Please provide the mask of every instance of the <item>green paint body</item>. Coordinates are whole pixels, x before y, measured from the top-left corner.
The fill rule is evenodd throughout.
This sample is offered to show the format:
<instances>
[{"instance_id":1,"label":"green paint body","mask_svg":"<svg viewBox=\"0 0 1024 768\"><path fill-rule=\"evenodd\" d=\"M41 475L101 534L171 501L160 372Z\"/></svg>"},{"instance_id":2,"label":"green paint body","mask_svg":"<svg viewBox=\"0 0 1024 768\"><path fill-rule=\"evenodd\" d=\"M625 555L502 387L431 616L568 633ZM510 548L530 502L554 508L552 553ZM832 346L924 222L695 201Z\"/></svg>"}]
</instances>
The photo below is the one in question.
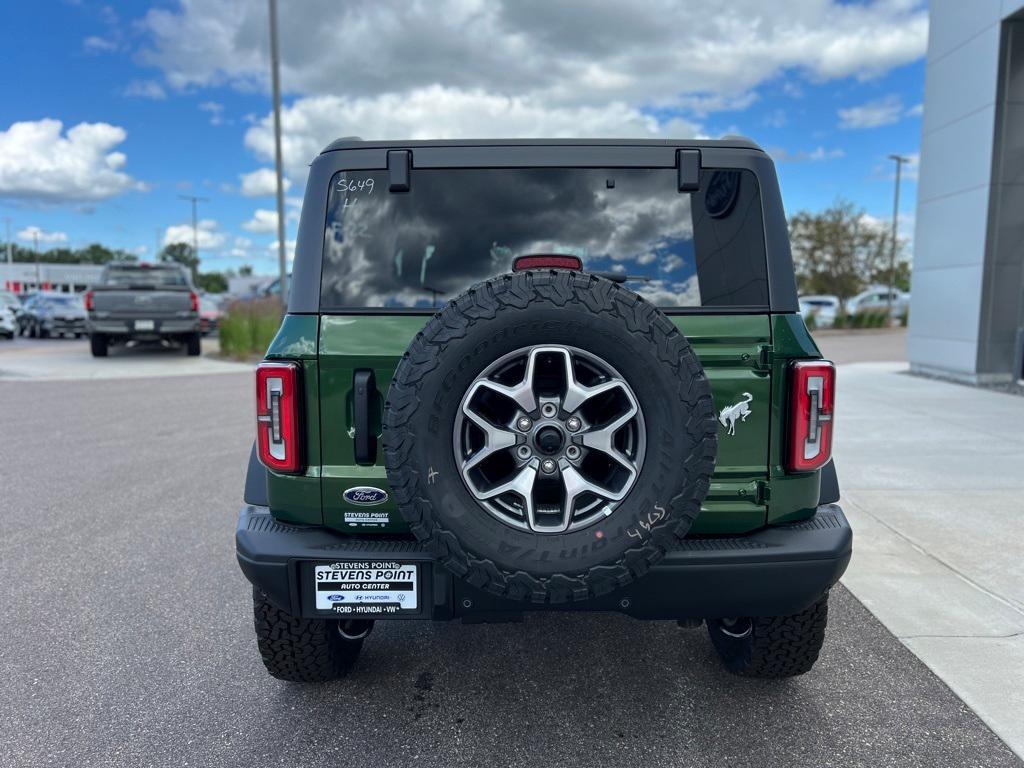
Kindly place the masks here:
<instances>
[{"instance_id":1,"label":"green paint body","mask_svg":"<svg viewBox=\"0 0 1024 768\"><path fill-rule=\"evenodd\" d=\"M287 315L267 352L267 359L290 359L302 362L307 470L300 477L269 473L268 498L275 517L291 522L323 525L358 535L401 534L409 531L391 497L380 450L376 465L364 466L355 463L352 430L352 384L355 370L373 370L382 405L395 368L413 337L428 321L421 315ZM728 435L726 426L719 423L717 464L710 490L692 534L744 533L772 523L792 522L812 515L817 505L821 472L787 475L783 469L787 366L792 359L820 358L820 354L799 315L699 313L672 317L701 359L711 385L717 412L750 396L750 415L736 425L736 435ZM342 496L347 489L362 485L374 486L389 492L388 501L371 507L353 505ZM387 523L367 523L364 512L387 512ZM381 413L370 419L379 433ZM448 444L438 450L452 450Z\"/></svg>"}]
</instances>

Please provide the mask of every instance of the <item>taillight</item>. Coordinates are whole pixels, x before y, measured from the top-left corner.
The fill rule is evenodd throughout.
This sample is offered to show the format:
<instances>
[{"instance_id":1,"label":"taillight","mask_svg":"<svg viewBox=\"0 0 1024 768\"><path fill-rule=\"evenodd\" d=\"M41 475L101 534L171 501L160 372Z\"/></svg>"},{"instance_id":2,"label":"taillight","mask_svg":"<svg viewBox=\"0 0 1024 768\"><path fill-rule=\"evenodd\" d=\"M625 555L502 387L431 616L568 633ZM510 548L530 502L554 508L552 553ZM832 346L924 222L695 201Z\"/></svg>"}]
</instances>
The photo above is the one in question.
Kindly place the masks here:
<instances>
[{"instance_id":1,"label":"taillight","mask_svg":"<svg viewBox=\"0 0 1024 768\"><path fill-rule=\"evenodd\" d=\"M256 372L256 396L257 442L260 461L268 468L280 473L299 473L302 469L300 434L300 378L298 362L264 362L258 364Z\"/></svg>"},{"instance_id":2,"label":"taillight","mask_svg":"<svg viewBox=\"0 0 1024 768\"><path fill-rule=\"evenodd\" d=\"M198 294L194 292L190 292L190 308L192 312L199 312L199 298Z\"/></svg>"},{"instance_id":3,"label":"taillight","mask_svg":"<svg viewBox=\"0 0 1024 768\"><path fill-rule=\"evenodd\" d=\"M571 255L549 254L534 254L516 257L513 262L513 272L537 269L564 269L576 271L582 271L582 261L579 257Z\"/></svg>"},{"instance_id":4,"label":"taillight","mask_svg":"<svg viewBox=\"0 0 1024 768\"><path fill-rule=\"evenodd\" d=\"M789 450L788 470L795 472L803 472L818 469L831 458L834 410L835 367L830 361L798 361L790 365Z\"/></svg>"},{"instance_id":5,"label":"taillight","mask_svg":"<svg viewBox=\"0 0 1024 768\"><path fill-rule=\"evenodd\" d=\"M87 291L84 295L83 299L85 311L93 311L94 307L94 291Z\"/></svg>"}]
</instances>

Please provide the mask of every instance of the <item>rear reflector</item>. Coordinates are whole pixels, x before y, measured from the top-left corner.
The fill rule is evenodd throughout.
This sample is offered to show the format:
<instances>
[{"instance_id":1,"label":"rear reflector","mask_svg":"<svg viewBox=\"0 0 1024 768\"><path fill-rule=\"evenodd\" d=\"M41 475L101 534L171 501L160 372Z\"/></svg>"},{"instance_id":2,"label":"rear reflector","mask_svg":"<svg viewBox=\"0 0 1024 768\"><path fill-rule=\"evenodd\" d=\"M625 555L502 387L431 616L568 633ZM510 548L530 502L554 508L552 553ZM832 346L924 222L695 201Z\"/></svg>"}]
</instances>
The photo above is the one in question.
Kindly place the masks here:
<instances>
[{"instance_id":1,"label":"rear reflector","mask_svg":"<svg viewBox=\"0 0 1024 768\"><path fill-rule=\"evenodd\" d=\"M300 373L299 363L293 362L264 361L256 367L256 409L258 454L261 462L269 469L282 473L299 473L303 469L301 456L299 399Z\"/></svg>"},{"instance_id":2,"label":"rear reflector","mask_svg":"<svg viewBox=\"0 0 1024 768\"><path fill-rule=\"evenodd\" d=\"M582 271L582 260L576 256L551 254L553 255L530 255L517 257L513 263L513 271L522 271L536 269L564 269Z\"/></svg>"},{"instance_id":3,"label":"rear reflector","mask_svg":"<svg viewBox=\"0 0 1024 768\"><path fill-rule=\"evenodd\" d=\"M833 363L826 361L801 361L790 364L789 448L788 469L793 472L804 472L818 469L831 458L834 408L835 369Z\"/></svg>"}]
</instances>

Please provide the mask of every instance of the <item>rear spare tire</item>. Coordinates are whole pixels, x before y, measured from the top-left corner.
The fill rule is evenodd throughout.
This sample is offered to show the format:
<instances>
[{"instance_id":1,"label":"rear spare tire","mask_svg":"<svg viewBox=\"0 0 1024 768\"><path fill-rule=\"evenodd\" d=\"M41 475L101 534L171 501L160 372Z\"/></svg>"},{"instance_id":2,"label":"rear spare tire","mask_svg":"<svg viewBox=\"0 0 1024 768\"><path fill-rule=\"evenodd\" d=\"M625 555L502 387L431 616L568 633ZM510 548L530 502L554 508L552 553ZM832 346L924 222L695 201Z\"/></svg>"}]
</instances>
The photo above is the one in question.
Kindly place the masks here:
<instances>
[{"instance_id":1,"label":"rear spare tire","mask_svg":"<svg viewBox=\"0 0 1024 768\"><path fill-rule=\"evenodd\" d=\"M540 603L567 603L606 594L642 575L687 534L707 492L716 457L716 421L709 384L693 349L668 317L632 291L602 278L559 269L501 276L475 286L445 306L416 337L395 371L385 406L383 437L388 478L401 512L414 534L445 567L475 586L509 598Z\"/></svg>"}]
</instances>

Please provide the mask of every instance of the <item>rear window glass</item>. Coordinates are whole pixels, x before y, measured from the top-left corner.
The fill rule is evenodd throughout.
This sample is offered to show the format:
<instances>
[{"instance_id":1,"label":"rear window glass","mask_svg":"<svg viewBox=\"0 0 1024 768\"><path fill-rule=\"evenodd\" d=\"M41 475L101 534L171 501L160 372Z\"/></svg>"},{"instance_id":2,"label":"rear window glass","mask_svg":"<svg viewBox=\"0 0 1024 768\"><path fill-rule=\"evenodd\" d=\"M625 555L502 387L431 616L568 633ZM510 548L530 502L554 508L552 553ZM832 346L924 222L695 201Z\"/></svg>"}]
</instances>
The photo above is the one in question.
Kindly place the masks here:
<instances>
[{"instance_id":1,"label":"rear window glass","mask_svg":"<svg viewBox=\"0 0 1024 768\"><path fill-rule=\"evenodd\" d=\"M390 193L387 170L340 172L333 177L328 200L320 308L339 311L368 308L422 310L438 307L479 281L511 270L514 257L531 254L571 254L581 257L586 271L628 275L628 286L663 308L766 306L768 302L767 273L760 196L755 175L747 170L703 170L697 192L678 193L676 169L525 168L521 169L416 169L408 192Z\"/></svg>"},{"instance_id":2,"label":"rear window glass","mask_svg":"<svg viewBox=\"0 0 1024 768\"><path fill-rule=\"evenodd\" d=\"M112 268L107 271L105 280L106 284L128 286L161 287L185 286L187 284L183 271L177 268L157 267L143 267L122 267Z\"/></svg>"}]
</instances>

